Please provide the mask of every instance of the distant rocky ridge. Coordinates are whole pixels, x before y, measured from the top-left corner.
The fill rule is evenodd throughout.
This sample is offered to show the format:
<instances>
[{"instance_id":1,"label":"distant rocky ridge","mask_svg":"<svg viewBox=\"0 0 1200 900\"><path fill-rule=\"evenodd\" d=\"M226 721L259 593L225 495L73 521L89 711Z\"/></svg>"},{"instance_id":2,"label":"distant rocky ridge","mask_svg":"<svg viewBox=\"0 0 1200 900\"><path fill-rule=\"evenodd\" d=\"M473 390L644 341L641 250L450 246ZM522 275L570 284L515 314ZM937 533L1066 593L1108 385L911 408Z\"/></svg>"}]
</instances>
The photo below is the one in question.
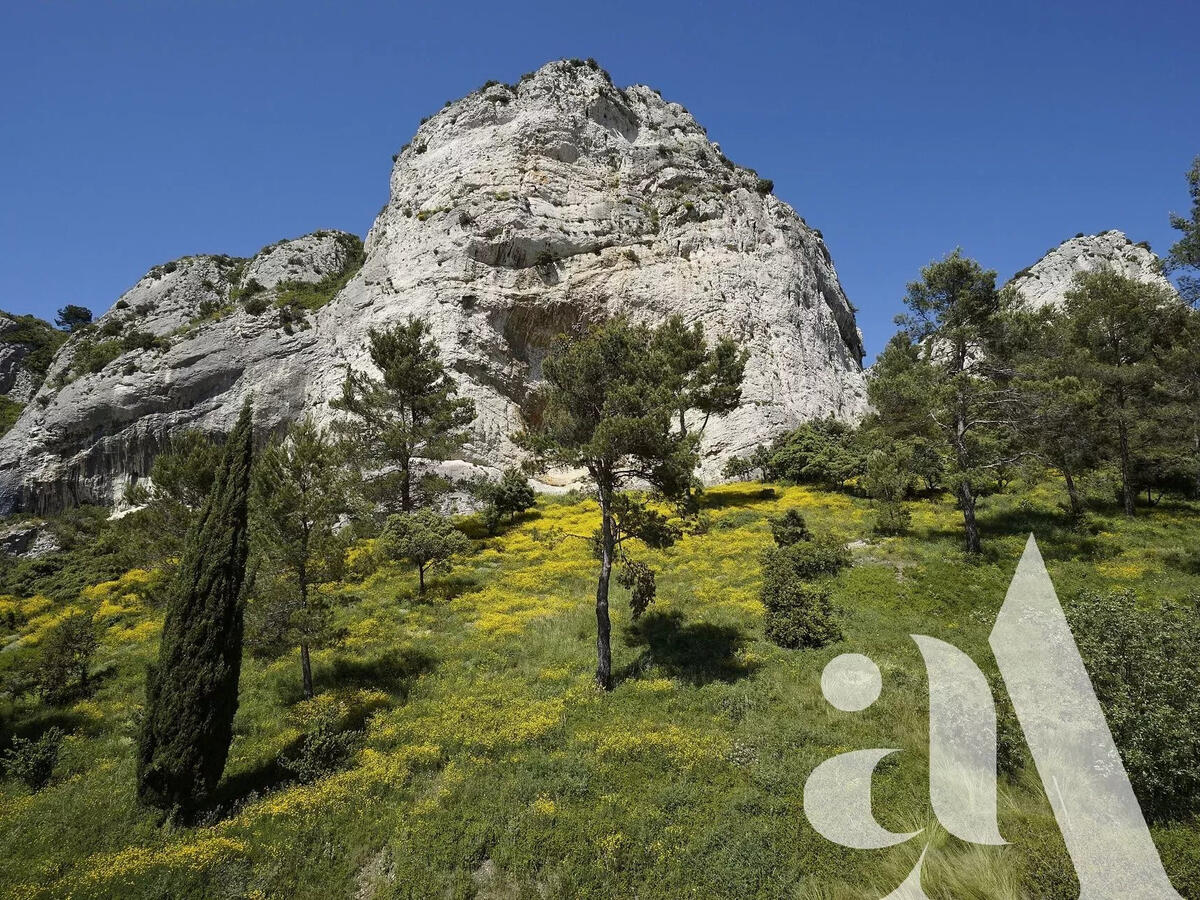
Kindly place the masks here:
<instances>
[{"instance_id":1,"label":"distant rocky ridge","mask_svg":"<svg viewBox=\"0 0 1200 900\"><path fill-rule=\"evenodd\" d=\"M485 465L500 465L516 457L509 436L519 425L519 405L539 375L543 357L555 334L616 312L654 323L674 313L703 324L710 335L733 336L750 350L741 408L707 426L703 470L712 478L727 457L809 418L831 415L853 421L866 410L862 339L821 235L772 194L770 182L728 160L686 110L643 85L620 89L593 63L558 60L510 85L492 82L427 119L395 160L388 200L358 255L351 235L323 231L267 248L248 261L200 255L152 269L93 326L66 343L21 419L0 442L0 510L48 511L81 502L113 502L130 482L143 477L171 434L192 426L219 433L230 427L245 396L254 395L260 428L275 428L309 410L326 422L347 366L367 367L366 332L415 314L429 321L447 364L480 413L466 460Z\"/></svg>"},{"instance_id":2,"label":"distant rocky ridge","mask_svg":"<svg viewBox=\"0 0 1200 900\"><path fill-rule=\"evenodd\" d=\"M1032 306L1064 306L1066 293L1073 287L1074 277L1079 273L1108 268L1138 280L1175 290L1163 275L1161 262L1147 244L1133 242L1120 230L1110 230L1094 235L1078 235L1046 253L1040 260L1013 277L1010 282Z\"/></svg>"}]
</instances>

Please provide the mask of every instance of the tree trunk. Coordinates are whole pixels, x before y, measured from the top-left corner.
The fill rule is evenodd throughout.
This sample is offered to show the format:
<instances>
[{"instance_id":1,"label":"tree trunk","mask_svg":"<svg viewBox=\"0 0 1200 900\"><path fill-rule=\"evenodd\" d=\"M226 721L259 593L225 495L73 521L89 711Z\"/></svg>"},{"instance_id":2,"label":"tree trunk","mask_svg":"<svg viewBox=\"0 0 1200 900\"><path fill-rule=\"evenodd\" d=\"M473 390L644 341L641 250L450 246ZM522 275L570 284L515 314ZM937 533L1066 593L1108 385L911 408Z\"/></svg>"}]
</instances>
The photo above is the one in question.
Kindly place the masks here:
<instances>
[{"instance_id":1,"label":"tree trunk","mask_svg":"<svg viewBox=\"0 0 1200 900\"><path fill-rule=\"evenodd\" d=\"M976 519L976 501L968 480L964 476L960 481L958 489L958 499L963 512L965 535L965 544L967 552L973 554L981 554L981 542Z\"/></svg>"},{"instance_id":2,"label":"tree trunk","mask_svg":"<svg viewBox=\"0 0 1200 900\"><path fill-rule=\"evenodd\" d=\"M412 508L411 493L411 486L410 463L406 463L401 467L400 479L401 507L403 512L411 512Z\"/></svg>"},{"instance_id":3,"label":"tree trunk","mask_svg":"<svg viewBox=\"0 0 1200 900\"><path fill-rule=\"evenodd\" d=\"M609 585L615 546L614 527L611 510L611 498L601 491L601 507L602 517L601 536L602 558L596 594L597 644L597 658L596 683L606 691L611 689L611 646L610 641L611 625L609 613Z\"/></svg>"},{"instance_id":4,"label":"tree trunk","mask_svg":"<svg viewBox=\"0 0 1200 900\"><path fill-rule=\"evenodd\" d=\"M960 470L957 492L964 519L965 542L967 553L978 555L981 551L981 543L975 514L976 500L972 491L968 475L970 460L965 437L967 429L966 416L964 412L966 402L960 388L958 399L958 407L955 418L954 447Z\"/></svg>"},{"instance_id":5,"label":"tree trunk","mask_svg":"<svg viewBox=\"0 0 1200 900\"><path fill-rule=\"evenodd\" d=\"M1124 514L1129 517L1135 516L1135 496L1133 490L1130 460L1130 453L1128 435L1128 427L1122 419L1118 424L1120 462L1122 485L1122 498Z\"/></svg>"},{"instance_id":6,"label":"tree trunk","mask_svg":"<svg viewBox=\"0 0 1200 900\"><path fill-rule=\"evenodd\" d=\"M690 514L693 510L693 502L692 487L690 481L684 485L683 492L683 510L685 515ZM686 437L688 433L686 421L686 408L681 407L678 411L679 415L680 436Z\"/></svg>"},{"instance_id":7,"label":"tree trunk","mask_svg":"<svg viewBox=\"0 0 1200 900\"><path fill-rule=\"evenodd\" d=\"M1077 517L1082 515L1083 511L1082 501L1075 480L1069 471L1064 470L1063 474L1069 498L1070 509L1073 516Z\"/></svg>"},{"instance_id":8,"label":"tree trunk","mask_svg":"<svg viewBox=\"0 0 1200 900\"><path fill-rule=\"evenodd\" d=\"M300 647L304 697L310 700L314 695L313 679L309 647L308 642L302 642Z\"/></svg>"},{"instance_id":9,"label":"tree trunk","mask_svg":"<svg viewBox=\"0 0 1200 900\"><path fill-rule=\"evenodd\" d=\"M424 579L425 565L418 565L419 581L419 595L423 595L425 592L425 583Z\"/></svg>"}]
</instances>

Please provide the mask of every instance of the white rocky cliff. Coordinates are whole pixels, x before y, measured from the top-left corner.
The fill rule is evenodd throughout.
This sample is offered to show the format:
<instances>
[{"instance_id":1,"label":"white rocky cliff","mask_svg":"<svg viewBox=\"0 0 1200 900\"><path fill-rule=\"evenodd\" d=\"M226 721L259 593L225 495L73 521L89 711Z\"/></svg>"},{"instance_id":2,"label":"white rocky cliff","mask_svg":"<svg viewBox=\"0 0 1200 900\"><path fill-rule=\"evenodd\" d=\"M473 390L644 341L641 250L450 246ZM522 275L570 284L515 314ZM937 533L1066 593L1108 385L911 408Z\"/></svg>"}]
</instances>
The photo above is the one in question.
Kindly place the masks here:
<instances>
[{"instance_id":1,"label":"white rocky cliff","mask_svg":"<svg viewBox=\"0 0 1200 900\"><path fill-rule=\"evenodd\" d=\"M250 260L195 256L152 270L83 336L73 337L57 356L45 382L14 428L0 442L0 507L47 510L86 500L110 502L129 480L143 475L171 432L192 426L221 432L230 426L244 397L253 392L260 427L270 429L308 410L327 421L347 366L367 367L366 332L413 315L427 320L463 392L475 399L479 414L468 460L500 465L515 455L508 436L519 426L519 409L553 336L572 327L619 311L655 323L674 313L703 323L709 335L731 335L751 351L739 410L707 426L704 471L713 476L724 459L810 417L857 418L866 406L860 334L822 239L752 171L729 162L688 112L644 86L619 89L593 64L562 61L548 64L515 85L490 84L432 116L395 159L388 202L366 238L364 263L351 236L326 231L268 248Z\"/></svg>"},{"instance_id":2,"label":"white rocky cliff","mask_svg":"<svg viewBox=\"0 0 1200 900\"><path fill-rule=\"evenodd\" d=\"M1110 230L1094 235L1078 235L1046 253L1038 262L1014 276L1010 282L1032 306L1064 306L1066 293L1072 289L1074 277L1079 273L1108 268L1135 279L1175 290L1162 273L1161 262L1146 244L1134 244L1122 231Z\"/></svg>"}]
</instances>

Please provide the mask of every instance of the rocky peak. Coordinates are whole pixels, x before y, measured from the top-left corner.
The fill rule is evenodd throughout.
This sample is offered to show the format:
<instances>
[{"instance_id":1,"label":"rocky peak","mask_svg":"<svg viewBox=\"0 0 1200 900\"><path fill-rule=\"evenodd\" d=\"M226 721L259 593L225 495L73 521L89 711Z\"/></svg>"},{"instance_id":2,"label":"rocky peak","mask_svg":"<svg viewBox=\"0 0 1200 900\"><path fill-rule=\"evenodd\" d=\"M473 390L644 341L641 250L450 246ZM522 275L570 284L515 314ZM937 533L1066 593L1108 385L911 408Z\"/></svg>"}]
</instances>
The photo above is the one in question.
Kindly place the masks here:
<instances>
[{"instance_id":1,"label":"rocky peak","mask_svg":"<svg viewBox=\"0 0 1200 900\"><path fill-rule=\"evenodd\" d=\"M1078 235L1046 253L1038 262L1013 276L1009 284L1021 292L1026 301L1036 307L1051 305L1061 307L1065 302L1065 295L1072 287L1075 274L1109 268L1141 281L1172 287L1162 274L1161 262L1146 243L1135 244L1120 230L1109 230L1095 235Z\"/></svg>"},{"instance_id":2,"label":"rocky peak","mask_svg":"<svg viewBox=\"0 0 1200 900\"><path fill-rule=\"evenodd\" d=\"M10 433L0 441L0 507L45 510L86 500L111 502L128 482L144 476L169 434L191 427L224 432L236 417L244 396L254 393L258 426L271 430L308 411L327 423L347 367L370 369L366 333L415 315L427 321L462 392L476 401L478 417L466 460L490 466L508 463L518 454L509 437L519 426L519 406L540 375L541 360L557 333L617 313L655 324L673 314L740 341L750 352L740 409L709 422L703 443L705 475L715 477L726 458L809 418L831 416L854 420L866 407L861 337L821 235L774 195L771 182L727 159L687 110L644 85L620 89L592 62L555 61L509 85L492 82L431 116L394 160L390 196L361 249L352 236L325 231L266 248L251 260L196 256L154 268L84 335L75 336L57 356L46 384Z\"/></svg>"}]
</instances>

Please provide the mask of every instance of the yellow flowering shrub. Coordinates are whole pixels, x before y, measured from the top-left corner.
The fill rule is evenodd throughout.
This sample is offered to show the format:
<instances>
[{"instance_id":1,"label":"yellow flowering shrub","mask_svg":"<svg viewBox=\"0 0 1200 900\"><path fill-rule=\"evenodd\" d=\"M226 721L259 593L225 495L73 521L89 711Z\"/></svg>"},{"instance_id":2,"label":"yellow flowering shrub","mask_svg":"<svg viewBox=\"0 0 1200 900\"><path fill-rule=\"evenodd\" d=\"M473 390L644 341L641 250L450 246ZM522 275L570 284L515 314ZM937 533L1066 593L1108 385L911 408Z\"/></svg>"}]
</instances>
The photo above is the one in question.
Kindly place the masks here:
<instances>
[{"instance_id":1,"label":"yellow flowering shrub","mask_svg":"<svg viewBox=\"0 0 1200 900\"><path fill-rule=\"evenodd\" d=\"M441 745L491 749L502 746L523 744L540 738L561 722L566 703L563 697L540 700L528 696L517 682L493 681L486 684L472 685L469 692L411 702L404 707L380 714L370 736L371 740L404 742L420 739Z\"/></svg>"},{"instance_id":2,"label":"yellow flowering shrub","mask_svg":"<svg viewBox=\"0 0 1200 900\"><path fill-rule=\"evenodd\" d=\"M602 758L620 759L639 758L667 759L674 765L688 767L704 762L723 759L725 746L714 734L692 729L687 729L671 724L644 721L632 726L617 726L601 731L581 731L576 736L576 743L591 746L596 755Z\"/></svg>"},{"instance_id":3,"label":"yellow flowering shrub","mask_svg":"<svg viewBox=\"0 0 1200 900\"><path fill-rule=\"evenodd\" d=\"M84 610L73 604L68 604L60 608L32 617L29 621L22 638L23 643L28 646L36 646L45 638L47 634L62 622L74 615L83 614Z\"/></svg>"},{"instance_id":4,"label":"yellow flowering shrub","mask_svg":"<svg viewBox=\"0 0 1200 900\"><path fill-rule=\"evenodd\" d=\"M139 643L155 639L161 630L161 622L157 620L147 619L127 627L111 627L104 632L104 641L108 644L116 644Z\"/></svg>"},{"instance_id":5,"label":"yellow flowering shrub","mask_svg":"<svg viewBox=\"0 0 1200 900\"><path fill-rule=\"evenodd\" d=\"M170 844L158 848L130 847L116 853L89 857L84 863L76 880L79 887L88 888L105 885L115 892L120 884L131 885L155 869L180 869L202 874L214 865L245 854L249 848L244 842L217 835L203 835L192 841Z\"/></svg>"}]
</instances>

